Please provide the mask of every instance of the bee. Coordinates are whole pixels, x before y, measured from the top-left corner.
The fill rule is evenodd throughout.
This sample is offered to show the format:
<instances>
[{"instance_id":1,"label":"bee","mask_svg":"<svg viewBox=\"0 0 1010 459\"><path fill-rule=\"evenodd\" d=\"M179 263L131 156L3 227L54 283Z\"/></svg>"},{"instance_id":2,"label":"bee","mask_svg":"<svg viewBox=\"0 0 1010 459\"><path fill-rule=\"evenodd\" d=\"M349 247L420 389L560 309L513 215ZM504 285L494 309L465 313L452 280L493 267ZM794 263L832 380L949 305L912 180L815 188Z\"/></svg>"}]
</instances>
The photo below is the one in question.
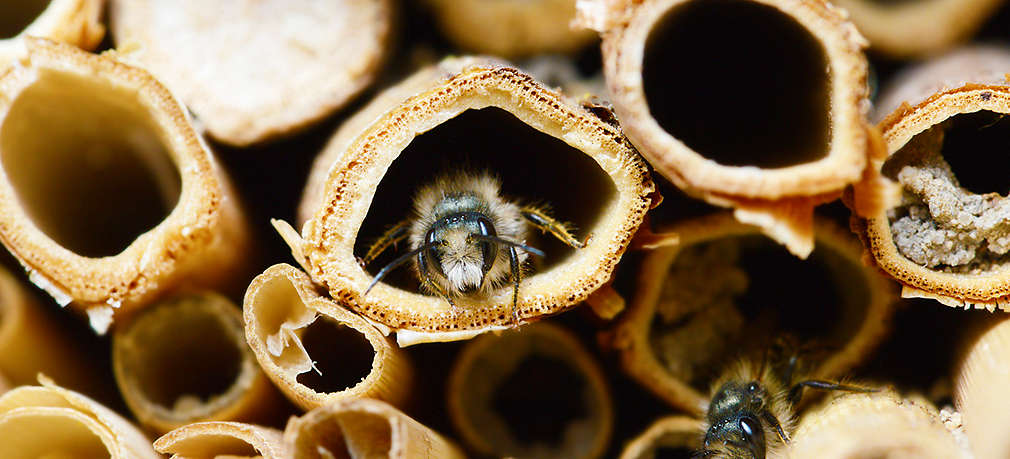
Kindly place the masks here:
<instances>
[{"instance_id":1,"label":"bee","mask_svg":"<svg viewBox=\"0 0 1010 459\"><path fill-rule=\"evenodd\" d=\"M569 225L556 220L544 209L534 206L522 206L502 196L500 181L488 172L448 172L416 191L413 201L413 214L389 229L371 246L361 261L365 267L388 248L407 238L410 250L380 269L365 291L365 296L387 274L408 261L413 261L414 269L423 290L446 299L454 314L457 309L455 299L464 296L486 296L508 284L512 285L512 314L514 323L518 323L517 298L524 265L530 254L543 257L545 252L525 244L530 225L557 238L568 246L578 249L584 248L589 240L580 241L573 235Z\"/></svg>"},{"instance_id":2,"label":"bee","mask_svg":"<svg viewBox=\"0 0 1010 459\"><path fill-rule=\"evenodd\" d=\"M703 447L694 457L715 457L735 459L764 459L766 455L777 456L780 449L787 445L795 427L796 407L801 398L803 389L810 388L830 391L875 392L879 389L813 379L794 379L799 355L793 355L779 367L767 365L768 353L759 365L755 366L752 360L742 359L727 370L713 385L712 394L704 421L705 425L702 443Z\"/></svg>"}]
</instances>

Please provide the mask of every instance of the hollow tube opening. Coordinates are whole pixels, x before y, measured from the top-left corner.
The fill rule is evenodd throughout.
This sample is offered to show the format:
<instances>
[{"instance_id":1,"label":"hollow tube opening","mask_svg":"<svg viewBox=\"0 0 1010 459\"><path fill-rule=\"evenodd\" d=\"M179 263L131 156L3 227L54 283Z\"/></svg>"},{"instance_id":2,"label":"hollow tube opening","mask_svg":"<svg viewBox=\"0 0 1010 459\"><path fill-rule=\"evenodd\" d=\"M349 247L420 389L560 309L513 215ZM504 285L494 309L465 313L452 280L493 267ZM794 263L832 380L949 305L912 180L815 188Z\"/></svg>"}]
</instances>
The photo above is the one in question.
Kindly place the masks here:
<instances>
[{"instance_id":1,"label":"hollow tube opening","mask_svg":"<svg viewBox=\"0 0 1010 459\"><path fill-rule=\"evenodd\" d=\"M52 0L6 0L4 3L4 9L3 14L0 14L0 39L5 39L15 37L31 24L50 4Z\"/></svg>"},{"instance_id":2,"label":"hollow tube opening","mask_svg":"<svg viewBox=\"0 0 1010 459\"><path fill-rule=\"evenodd\" d=\"M297 382L319 393L331 393L340 392L355 386L371 373L375 351L365 336L360 332L324 316L320 316L302 331L301 338L306 351L313 361L318 372L310 371L297 376Z\"/></svg>"},{"instance_id":3,"label":"hollow tube opening","mask_svg":"<svg viewBox=\"0 0 1010 459\"><path fill-rule=\"evenodd\" d=\"M493 395L491 406L504 422L515 441L521 444L544 444L556 448L562 446L565 427L589 416L589 411L585 404L587 385L586 378L563 360L533 354L523 360L504 380L500 381Z\"/></svg>"}]
</instances>

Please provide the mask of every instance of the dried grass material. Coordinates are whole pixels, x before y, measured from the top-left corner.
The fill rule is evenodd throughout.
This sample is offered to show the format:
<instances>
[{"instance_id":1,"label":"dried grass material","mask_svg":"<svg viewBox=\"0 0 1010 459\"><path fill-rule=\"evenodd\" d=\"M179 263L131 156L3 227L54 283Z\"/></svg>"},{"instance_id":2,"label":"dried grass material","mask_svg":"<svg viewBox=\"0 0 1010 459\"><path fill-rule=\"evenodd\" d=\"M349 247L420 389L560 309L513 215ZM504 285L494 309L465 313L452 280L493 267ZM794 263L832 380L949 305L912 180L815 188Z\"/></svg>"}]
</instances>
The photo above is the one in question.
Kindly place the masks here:
<instances>
[{"instance_id":1,"label":"dried grass material","mask_svg":"<svg viewBox=\"0 0 1010 459\"><path fill-rule=\"evenodd\" d=\"M669 451L675 454L671 457L689 457L701 447L700 443L703 436L703 423L697 419L684 416L672 416L659 419L652 424L643 432L629 441L622 452L620 459L652 459L663 456L664 452ZM676 455L679 451L680 455Z\"/></svg>"},{"instance_id":2,"label":"dried grass material","mask_svg":"<svg viewBox=\"0 0 1010 459\"><path fill-rule=\"evenodd\" d=\"M571 53L583 48L594 40L594 33L569 26L576 15L576 0L509 0L489 2L482 0L426 0L434 13L441 32L457 46L471 52L491 54L511 58L547 53Z\"/></svg>"},{"instance_id":3,"label":"dried grass material","mask_svg":"<svg viewBox=\"0 0 1010 459\"><path fill-rule=\"evenodd\" d=\"M852 459L881 457L894 458L920 458L951 459L972 457L961 449L951 432L945 428L935 407L926 400L919 398L903 398L889 390L877 393L840 395L809 411L802 417L785 456L792 458Z\"/></svg>"},{"instance_id":4,"label":"dried grass material","mask_svg":"<svg viewBox=\"0 0 1010 459\"><path fill-rule=\"evenodd\" d=\"M581 24L600 30L603 37L604 72L618 117L629 138L657 170L689 194L715 205L734 208L737 220L758 226L798 256L805 257L813 248L812 207L836 198L847 185L858 181L867 165L868 150L874 145L867 130L867 62L862 52L865 42L842 11L823 1L799 2L784 0L665 0L646 2L596 0L579 3ZM754 72L755 68L777 69L771 72Z\"/></svg>"},{"instance_id":5,"label":"dried grass material","mask_svg":"<svg viewBox=\"0 0 1010 459\"><path fill-rule=\"evenodd\" d=\"M114 412L84 395L59 387L47 378L39 376L40 386L24 386L16 388L0 396L0 457L15 459L29 459L43 457L109 457L113 459L154 459L162 457L153 450L149 440L131 423Z\"/></svg>"},{"instance_id":6,"label":"dried grass material","mask_svg":"<svg viewBox=\"0 0 1010 459\"><path fill-rule=\"evenodd\" d=\"M497 336L485 335L468 344L461 352L450 374L447 390L449 414L464 442L480 454L499 456L593 458L602 456L609 444L614 416L611 398L603 372L593 358L570 331L548 322L542 322L517 330L507 331Z\"/></svg>"},{"instance_id":7,"label":"dried grass material","mask_svg":"<svg viewBox=\"0 0 1010 459\"><path fill-rule=\"evenodd\" d=\"M933 55L969 39L1000 6L1005 0L938 0L916 1L858 0L836 0L834 3L848 12L851 20L866 37L874 50L895 58L912 58Z\"/></svg>"},{"instance_id":8,"label":"dried grass material","mask_svg":"<svg viewBox=\"0 0 1010 459\"><path fill-rule=\"evenodd\" d=\"M882 173L872 179L879 190L862 193L871 199L884 194L902 197L881 200L887 203L865 219L854 221L854 229L861 234L874 262L885 272L903 284L902 296L933 298L948 306L1009 309L1010 301L1010 271L1004 247L1009 236L1007 202L1008 183L1001 175L1004 142L1010 135L1003 118L1010 110L1010 85L1005 70L1010 67L1010 52L990 47L964 48L898 76L897 85L881 94L882 106L897 108L880 123L889 156L875 159L873 167ZM865 185L857 185L856 205L860 205L859 192Z\"/></svg>"},{"instance_id":9,"label":"dried grass material","mask_svg":"<svg viewBox=\"0 0 1010 459\"><path fill-rule=\"evenodd\" d=\"M232 422L213 421L215 422L201 422L185 425L165 434L154 442L154 448L164 454L170 454L172 459L194 459L213 458L286 459L292 456L283 441L282 432L275 429L257 425Z\"/></svg>"},{"instance_id":10,"label":"dried grass material","mask_svg":"<svg viewBox=\"0 0 1010 459\"><path fill-rule=\"evenodd\" d=\"M212 137L229 145L246 146L296 131L340 109L375 79L391 43L394 2L387 0L303 2L222 0L209 2L201 0L178 0L170 2L114 0L110 7L110 17L117 46L124 48L140 46L131 56L168 85L196 114Z\"/></svg>"},{"instance_id":11,"label":"dried grass material","mask_svg":"<svg viewBox=\"0 0 1010 459\"><path fill-rule=\"evenodd\" d=\"M29 36L49 39L66 43L87 50L92 50L97 47L104 35L105 29L100 21L104 0L28 0L26 1L5 2L3 14L0 18L0 73L11 65L13 61L24 54L24 37Z\"/></svg>"},{"instance_id":12,"label":"dried grass material","mask_svg":"<svg viewBox=\"0 0 1010 459\"><path fill-rule=\"evenodd\" d=\"M440 458L453 459L466 457L460 449L449 440L384 402L372 399L355 397L343 399L315 409L298 418L291 418L284 432L284 440L294 457L308 459L325 459L335 457L386 457L392 459L421 458Z\"/></svg>"},{"instance_id":13,"label":"dried grass material","mask_svg":"<svg viewBox=\"0 0 1010 459\"><path fill-rule=\"evenodd\" d=\"M287 397L301 408L308 410L351 397L367 397L381 399L395 405L403 404L409 394L413 372L406 354L367 321L339 306L319 293L306 274L289 265L279 264L269 268L251 282L244 301L244 313L246 340L266 374Z\"/></svg>"},{"instance_id":14,"label":"dried grass material","mask_svg":"<svg viewBox=\"0 0 1010 459\"><path fill-rule=\"evenodd\" d=\"M492 329L512 326L512 291L506 288L479 302L465 297L457 301L460 311L454 315L444 298L419 294L411 281L380 283L366 296L361 295L373 277L357 262L375 238L408 214L416 190L448 168L484 166L501 177L505 194L512 199L551 204L555 216L576 223L579 238L592 235L586 248L575 250L547 238L540 238L548 254L541 269L524 278L518 292L518 314L521 321L529 321L574 307L607 281L651 203L654 187L646 168L619 129L543 86L513 67L469 58L450 60L421 73L385 93L337 133L313 168L299 215L307 219L299 236L292 230L284 230L293 252L315 281L327 287L332 297L372 320L413 335L402 342L461 339Z\"/></svg>"},{"instance_id":15,"label":"dried grass material","mask_svg":"<svg viewBox=\"0 0 1010 459\"><path fill-rule=\"evenodd\" d=\"M820 351L805 372L812 378L833 379L865 359L887 331L896 296L884 277L861 263L862 249L849 234L825 221L816 221L818 249L805 261L794 259L761 235L758 228L740 223L725 213L688 220L667 229L680 236L680 244L657 249L644 259L637 289L628 311L608 337L609 345L620 351L622 367L636 380L671 405L699 416L709 407L706 394L725 363L763 348L786 334Z\"/></svg>"},{"instance_id":16,"label":"dried grass material","mask_svg":"<svg viewBox=\"0 0 1010 459\"><path fill-rule=\"evenodd\" d=\"M217 294L208 292L179 296L153 304L124 326L118 328L113 336L113 367L118 385L125 401L142 425L154 432L163 433L190 423L200 421L266 421L279 412L281 398L257 364L253 353L245 343L241 312L233 303Z\"/></svg>"},{"instance_id":17,"label":"dried grass material","mask_svg":"<svg viewBox=\"0 0 1010 459\"><path fill-rule=\"evenodd\" d=\"M0 182L0 239L24 266L33 282L64 306L73 302L76 308L88 312L93 328L103 333L115 318L133 311L182 284L227 289L232 287L251 251L247 229L237 201L222 170L192 128L183 107L147 72L122 64L109 55L98 56L46 40L28 38L28 54L0 79L0 151L4 173Z\"/></svg>"},{"instance_id":18,"label":"dried grass material","mask_svg":"<svg viewBox=\"0 0 1010 459\"><path fill-rule=\"evenodd\" d=\"M955 405L960 413L965 433L975 457L984 458L1007 457L1010 453L1010 439L1006 434L1005 426L1010 425L1010 409L1004 396L1006 388L1010 386L1010 375L1007 371L1007 364L1010 360L1010 322L1005 318L1000 318L971 336L953 373Z\"/></svg>"}]
</instances>

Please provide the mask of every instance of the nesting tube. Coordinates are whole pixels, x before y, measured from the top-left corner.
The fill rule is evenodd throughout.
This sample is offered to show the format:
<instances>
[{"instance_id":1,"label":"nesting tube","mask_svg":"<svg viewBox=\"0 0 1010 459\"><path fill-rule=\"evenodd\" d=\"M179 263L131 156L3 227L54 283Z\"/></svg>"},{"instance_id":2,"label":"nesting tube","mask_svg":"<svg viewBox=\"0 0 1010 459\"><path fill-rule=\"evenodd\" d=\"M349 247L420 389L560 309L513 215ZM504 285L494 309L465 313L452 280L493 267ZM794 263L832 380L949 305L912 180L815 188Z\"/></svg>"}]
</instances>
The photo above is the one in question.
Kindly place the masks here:
<instances>
[{"instance_id":1,"label":"nesting tube","mask_svg":"<svg viewBox=\"0 0 1010 459\"><path fill-rule=\"evenodd\" d=\"M113 35L118 48L136 48L130 56L168 85L205 125L210 136L229 145L247 146L294 132L340 109L373 81L393 40L392 25L395 7L392 0L337 0L318 3L288 2L281 0L249 2L231 0L211 2L192 0L168 2L141 2L129 0L113 0L110 6L110 18Z\"/></svg>"},{"instance_id":2,"label":"nesting tube","mask_svg":"<svg viewBox=\"0 0 1010 459\"><path fill-rule=\"evenodd\" d=\"M478 0L426 0L434 14L441 32L457 46L471 52L491 54L511 58L548 53L571 53L583 48L594 40L595 36L591 31L571 27L576 14L576 0L509 0L493 2Z\"/></svg>"},{"instance_id":3,"label":"nesting tube","mask_svg":"<svg viewBox=\"0 0 1010 459\"><path fill-rule=\"evenodd\" d=\"M112 344L113 368L118 385L125 401L142 425L155 432L163 433L189 423L208 420L266 421L279 410L281 398L259 367L252 352L245 342L241 312L232 302L215 293L206 292L180 295L151 305L135 318L115 331Z\"/></svg>"},{"instance_id":4,"label":"nesting tube","mask_svg":"<svg viewBox=\"0 0 1010 459\"><path fill-rule=\"evenodd\" d=\"M399 406L407 399L411 385L412 369L406 354L375 327L362 318L338 306L330 299L320 295L306 274L289 265L280 264L270 267L250 284L245 297L244 310L246 340L266 374L287 397L301 408L307 410L350 397L369 397L383 400Z\"/></svg>"},{"instance_id":5,"label":"nesting tube","mask_svg":"<svg viewBox=\"0 0 1010 459\"><path fill-rule=\"evenodd\" d=\"M839 9L826 2L799 2L787 0L663 0L647 2L598 0L579 2L580 23L601 32L603 39L604 73L615 110L628 137L656 170L687 193L715 205L733 208L737 220L756 225L796 255L805 258L814 247L812 207L837 198L846 186L859 180L868 163L868 150L874 146L866 119L868 106L867 62L862 52L865 41ZM775 71L754 72L759 68Z\"/></svg>"},{"instance_id":6,"label":"nesting tube","mask_svg":"<svg viewBox=\"0 0 1010 459\"><path fill-rule=\"evenodd\" d=\"M316 282L326 287L332 297L371 320L397 330L400 344L465 339L491 329L508 327L574 307L608 280L651 203L654 186L642 161L609 116L605 120L533 80L516 68L478 58L451 59L424 71L384 93L340 129L314 164L299 213L306 220L299 235L289 227L279 225L296 257ZM445 173L464 170L486 170L500 179L503 199L523 204L546 203L555 217L574 224L576 239L589 241L578 250L547 236L536 239L546 255L538 260L539 267L522 275L514 310L512 288L493 289L486 295L457 297L454 308L441 296L422 294L416 278L406 267L365 293L373 277L382 266L381 259L364 269L359 262L374 241L392 226L410 216L417 191Z\"/></svg>"},{"instance_id":7,"label":"nesting tube","mask_svg":"<svg viewBox=\"0 0 1010 459\"><path fill-rule=\"evenodd\" d=\"M449 415L465 443L475 451L486 455L524 457L556 457L589 458L601 457L608 447L613 427L613 410L611 398L603 373L598 364L572 333L556 325L541 322L516 331L507 331L498 336L484 335L468 344L461 352L450 374L447 390Z\"/></svg>"},{"instance_id":8,"label":"nesting tube","mask_svg":"<svg viewBox=\"0 0 1010 459\"><path fill-rule=\"evenodd\" d=\"M1008 257L1010 234L1010 182L1003 173L1010 164L1004 150L1010 135L1010 85L1006 72L1010 65L1010 52L997 47L975 47L962 49L911 69L896 78L895 85L881 93L880 115L886 115L879 125L889 154L874 161L874 169L881 173L856 187L856 202L875 199L887 203L864 219L856 220L854 227L861 236L876 265L903 285L902 296L933 298L948 306L1009 309L1010 301L1010 266Z\"/></svg>"},{"instance_id":9,"label":"nesting tube","mask_svg":"<svg viewBox=\"0 0 1010 459\"><path fill-rule=\"evenodd\" d=\"M947 0L913 1L863 0L838 0L834 3L848 12L852 21L869 41L872 50L897 58L915 58L938 53L969 39L1006 0Z\"/></svg>"},{"instance_id":10,"label":"nesting tube","mask_svg":"<svg viewBox=\"0 0 1010 459\"><path fill-rule=\"evenodd\" d=\"M170 454L173 459L226 457L236 459L240 458L259 459L285 459L292 456L283 441L282 432L272 428L257 425L234 422L212 421L192 423L178 428L157 439L153 445L156 450L164 454Z\"/></svg>"},{"instance_id":11,"label":"nesting tube","mask_svg":"<svg viewBox=\"0 0 1010 459\"><path fill-rule=\"evenodd\" d=\"M182 284L212 288L236 288L236 278L250 251L248 234L239 206L223 172L194 131L183 108L165 88L144 71L119 63L111 54L92 55L69 46L41 39L25 38L28 54L0 78L0 160L3 172L0 182L0 239L28 271L31 280L64 306L70 303L88 313L93 327L103 333L115 317L127 314Z\"/></svg>"},{"instance_id":12,"label":"nesting tube","mask_svg":"<svg viewBox=\"0 0 1010 459\"><path fill-rule=\"evenodd\" d=\"M1010 453L1010 441L1007 437L1003 428L1010 423L1008 405L1003 395L1010 382L1006 363L1010 357L1010 321L1003 318L973 334L965 347L954 373L954 402L960 412L965 433L976 457L1007 457Z\"/></svg>"},{"instance_id":13,"label":"nesting tube","mask_svg":"<svg viewBox=\"0 0 1010 459\"><path fill-rule=\"evenodd\" d=\"M109 457L113 459L153 459L162 457L153 450L150 442L137 427L114 412L85 396L56 385L44 377L40 377L41 386L24 386L16 388L0 396L0 458L23 459L46 457Z\"/></svg>"},{"instance_id":14,"label":"nesting tube","mask_svg":"<svg viewBox=\"0 0 1010 459\"><path fill-rule=\"evenodd\" d=\"M790 351L814 353L797 354L806 365L801 371L810 378L827 379L838 377L866 358L887 332L897 295L884 277L862 264L862 247L849 233L823 220L816 221L817 248L806 261L797 259L760 233L757 227L740 223L726 212L684 221L665 230L680 235L679 245L663 247L649 253L643 261L636 290L628 311L608 336L607 343L620 352L621 365L635 380L672 405L699 416L707 411L710 386L734 358L751 358L750 351L768 348L784 336L796 343Z\"/></svg>"},{"instance_id":15,"label":"nesting tube","mask_svg":"<svg viewBox=\"0 0 1010 459\"><path fill-rule=\"evenodd\" d=\"M700 448L700 441L703 437L702 432L703 425L700 420L684 416L670 416L657 420L644 431L630 440L621 453L620 459L651 459L659 457L681 457L685 458L694 457L694 452Z\"/></svg>"},{"instance_id":16,"label":"nesting tube","mask_svg":"<svg viewBox=\"0 0 1010 459\"><path fill-rule=\"evenodd\" d=\"M784 456L794 458L852 459L876 457L903 458L965 458L973 457L959 445L954 435L945 427L935 406L920 398L903 398L890 391L868 394L849 394L838 396L807 412L800 421ZM979 455L978 457L1000 457Z\"/></svg>"},{"instance_id":17,"label":"nesting tube","mask_svg":"<svg viewBox=\"0 0 1010 459\"><path fill-rule=\"evenodd\" d=\"M6 69L23 51L23 38L27 36L46 38L67 43L88 50L96 49L106 30L100 21L105 0L30 0L28 1L6 2L3 13L0 17L0 71Z\"/></svg>"}]
</instances>

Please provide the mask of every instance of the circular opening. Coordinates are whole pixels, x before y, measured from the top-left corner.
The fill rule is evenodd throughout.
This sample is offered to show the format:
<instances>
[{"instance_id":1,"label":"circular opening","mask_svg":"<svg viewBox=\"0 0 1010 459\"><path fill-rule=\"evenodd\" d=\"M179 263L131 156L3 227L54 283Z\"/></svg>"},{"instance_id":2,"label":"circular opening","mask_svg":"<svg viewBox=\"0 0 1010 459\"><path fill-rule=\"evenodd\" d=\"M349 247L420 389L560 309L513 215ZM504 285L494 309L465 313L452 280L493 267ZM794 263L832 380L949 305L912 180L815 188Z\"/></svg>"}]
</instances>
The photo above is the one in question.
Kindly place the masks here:
<instances>
[{"instance_id":1,"label":"circular opening","mask_svg":"<svg viewBox=\"0 0 1010 459\"><path fill-rule=\"evenodd\" d=\"M592 158L558 139L531 128L507 111L497 108L486 108L479 110L468 110L415 138L391 165L378 187L371 207L359 230L354 253L361 258L387 229L404 220L413 218L413 199L418 190L448 172L463 171L488 171L501 180L501 196L520 205L536 205L549 208L552 217L575 226L575 236L581 240L588 235L616 191L611 179ZM561 262L575 250L552 237L542 235L538 229L529 226L527 243L546 252L546 258L530 257L528 275L545 270ZM411 291L420 291L417 277L409 265L397 269L384 278L384 282ZM389 249L366 268L374 274L399 256L409 251L408 243L404 242Z\"/></svg>"},{"instance_id":2,"label":"circular opening","mask_svg":"<svg viewBox=\"0 0 1010 459\"><path fill-rule=\"evenodd\" d=\"M526 445L545 444L556 448L562 446L566 427L590 415L585 403L587 384L583 376L562 360L536 355L531 355L525 359L503 380L493 392L492 407L499 414L517 443Z\"/></svg>"},{"instance_id":3,"label":"circular opening","mask_svg":"<svg viewBox=\"0 0 1010 459\"><path fill-rule=\"evenodd\" d=\"M787 339L814 353L800 355L808 364L817 361L828 351L840 349L858 330L870 300L870 294L860 267L820 242L807 261L794 257L782 247L762 236L750 235L723 238L687 246L680 251L669 269L658 301L650 335L653 351L672 376L687 382L704 393L724 369L724 364L742 356L759 355L779 340Z\"/></svg>"},{"instance_id":4,"label":"circular opening","mask_svg":"<svg viewBox=\"0 0 1010 459\"><path fill-rule=\"evenodd\" d=\"M90 430L81 420L71 417L69 412L66 416L52 415L15 414L7 413L9 417L0 423L0 458L107 458L111 455L99 436Z\"/></svg>"},{"instance_id":5,"label":"circular opening","mask_svg":"<svg viewBox=\"0 0 1010 459\"><path fill-rule=\"evenodd\" d=\"M297 382L319 393L330 393L339 392L355 386L371 372L375 351L365 336L358 331L324 316L320 316L303 331L301 337L303 345L319 371L310 371L297 376Z\"/></svg>"},{"instance_id":6,"label":"circular opening","mask_svg":"<svg viewBox=\"0 0 1010 459\"><path fill-rule=\"evenodd\" d=\"M81 256L96 257L115 255L127 247L136 237L160 223L175 205L179 197L181 179L161 139L157 125L134 91L113 87L102 81L82 76L41 69L37 80L17 96L0 127L0 159L21 205L36 227L57 243Z\"/></svg>"},{"instance_id":7,"label":"circular opening","mask_svg":"<svg viewBox=\"0 0 1010 459\"><path fill-rule=\"evenodd\" d=\"M232 322L212 308L203 309L184 302L154 310L155 314L148 314L139 318L124 336L126 343L116 343L124 374L132 374L136 387L149 402L172 411L188 411L194 405L209 403L212 398L226 393L238 379L242 368L245 343L241 341L235 328L241 325Z\"/></svg>"},{"instance_id":8,"label":"circular opening","mask_svg":"<svg viewBox=\"0 0 1010 459\"><path fill-rule=\"evenodd\" d=\"M50 0L5 0L3 7L3 14L0 14L0 39L4 39L11 38L18 35L34 21L50 4Z\"/></svg>"},{"instance_id":9,"label":"circular opening","mask_svg":"<svg viewBox=\"0 0 1010 459\"><path fill-rule=\"evenodd\" d=\"M322 419L318 419L306 429L302 430L295 442L296 446L295 457L332 457L336 459L349 459L357 457L388 457L392 444L392 431L388 420L382 416L356 411L349 411L334 414Z\"/></svg>"},{"instance_id":10,"label":"circular opening","mask_svg":"<svg viewBox=\"0 0 1010 459\"><path fill-rule=\"evenodd\" d=\"M1010 179L1002 172L1010 168L1010 155L1005 154L1010 145L1010 117L989 110L957 115L916 135L884 164L883 173L904 186L905 194L902 205L889 212L892 234L899 252L911 261L926 267L950 272L975 273L988 271L1004 264L1010 247L1010 224L1005 224L1010 215L1005 202L1010 191Z\"/></svg>"},{"instance_id":11,"label":"circular opening","mask_svg":"<svg viewBox=\"0 0 1010 459\"><path fill-rule=\"evenodd\" d=\"M695 0L680 5L667 12L650 33L645 48L642 73L644 90L650 113L663 129L703 156L725 166L754 166L766 168L779 168L815 161L826 155L830 141L830 82L827 59L823 47L812 34L792 18L773 7L746 0Z\"/></svg>"}]
</instances>

